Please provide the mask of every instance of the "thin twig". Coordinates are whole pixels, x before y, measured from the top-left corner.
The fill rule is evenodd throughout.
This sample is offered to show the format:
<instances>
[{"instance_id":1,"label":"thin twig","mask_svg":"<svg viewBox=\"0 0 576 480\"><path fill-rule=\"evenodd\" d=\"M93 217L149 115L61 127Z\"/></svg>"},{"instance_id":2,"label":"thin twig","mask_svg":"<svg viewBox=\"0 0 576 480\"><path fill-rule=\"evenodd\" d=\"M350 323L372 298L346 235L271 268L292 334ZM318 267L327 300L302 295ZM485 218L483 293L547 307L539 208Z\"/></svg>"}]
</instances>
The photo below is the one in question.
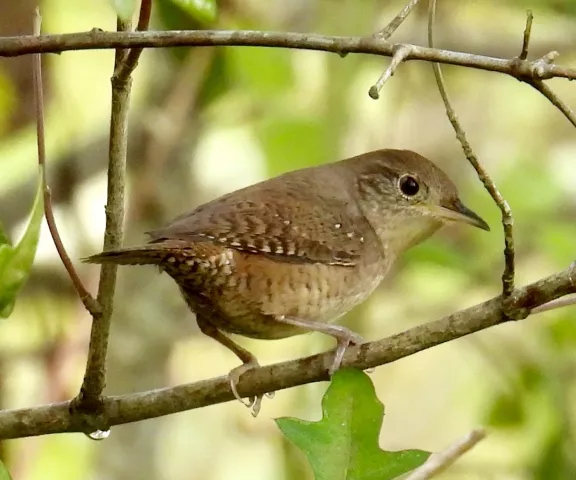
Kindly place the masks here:
<instances>
[{"instance_id":1,"label":"thin twig","mask_svg":"<svg viewBox=\"0 0 576 480\"><path fill-rule=\"evenodd\" d=\"M369 96L376 100L379 98L379 93L385 83L390 77L394 75L395 71L400 64L409 56L412 50L410 45L398 45L394 55L389 65L385 71L378 80L369 90Z\"/></svg>"},{"instance_id":2,"label":"thin twig","mask_svg":"<svg viewBox=\"0 0 576 480\"><path fill-rule=\"evenodd\" d=\"M35 36L0 37L0 57L11 57L37 53L58 53L66 51L129 48L201 47L232 46L283 48L330 52L340 54L353 53L393 57L396 45L373 38L360 36L352 37L322 35L313 33L305 33L239 30L234 31L218 30L198 30L131 32L105 32L98 30L88 32ZM407 60L421 60L502 73L519 79L532 76L534 72L533 62L523 61L517 58L505 59L454 51L435 49L412 44L413 51ZM542 80L558 77L576 80L576 69L557 65L548 65L538 78Z\"/></svg>"},{"instance_id":3,"label":"thin twig","mask_svg":"<svg viewBox=\"0 0 576 480\"><path fill-rule=\"evenodd\" d=\"M410 14L417 4L418 4L419 0L410 0L409 2L387 26L379 32L376 33L372 36L381 40L387 40L396 30L404 21Z\"/></svg>"},{"instance_id":4,"label":"thin twig","mask_svg":"<svg viewBox=\"0 0 576 480\"><path fill-rule=\"evenodd\" d=\"M486 432L482 429L476 429L456 441L444 450L436 454L431 455L425 463L410 474L405 480L428 480L438 474L445 470L486 437Z\"/></svg>"},{"instance_id":5,"label":"thin twig","mask_svg":"<svg viewBox=\"0 0 576 480\"><path fill-rule=\"evenodd\" d=\"M476 171L479 178L501 211L504 234L505 246L504 250L505 266L502 276L503 292L503 297L505 301L511 297L514 290L515 262L513 231L513 219L510 207L497 188L494 182L478 160L472 149L460 124L447 92L439 63L432 63L433 68L438 88L445 106L447 114L466 157ZM434 41L434 29L436 0L430 0L429 7L428 30L428 45L433 49ZM508 314L521 317L525 316L527 312L517 312L513 309Z\"/></svg>"},{"instance_id":6,"label":"thin twig","mask_svg":"<svg viewBox=\"0 0 576 480\"><path fill-rule=\"evenodd\" d=\"M553 105L557 107L572 124L572 125L576 127L576 114L551 88L541 80L531 80L526 82L537 90L549 100ZM556 52L550 52L553 53L558 53Z\"/></svg>"},{"instance_id":7,"label":"thin twig","mask_svg":"<svg viewBox=\"0 0 576 480\"><path fill-rule=\"evenodd\" d=\"M532 63L532 70L529 75L522 75L516 78L527 83L547 98L553 105L557 107L570 122L576 127L576 114L549 86L544 83L542 75L552 66L559 55L558 51L552 51ZM528 55L529 45L533 20L533 14L531 10L527 10L527 14L526 25L523 36L523 43L522 50L517 60L520 61L525 61Z\"/></svg>"},{"instance_id":8,"label":"thin twig","mask_svg":"<svg viewBox=\"0 0 576 480\"><path fill-rule=\"evenodd\" d=\"M572 295L566 297L560 298L540 306L532 310L530 314L536 314L558 309L576 305L576 295Z\"/></svg>"},{"instance_id":9,"label":"thin twig","mask_svg":"<svg viewBox=\"0 0 576 480\"><path fill-rule=\"evenodd\" d=\"M41 55L35 54L33 60L33 69L37 131L38 162L41 172L43 185L44 208L46 221L58 254L82 302L87 310L93 315L100 310L99 304L90 294L84 286L78 275L64 246L56 224L54 215L50 189L47 183L46 160L44 120L44 109ZM34 15L34 35L40 35L42 18L40 14L39 7L36 7Z\"/></svg>"},{"instance_id":10,"label":"thin twig","mask_svg":"<svg viewBox=\"0 0 576 480\"><path fill-rule=\"evenodd\" d=\"M106 221L103 250L108 250L120 247L122 243L123 231L127 143L128 112L132 79L130 75L137 62L138 55L133 55L124 49L117 49L115 58L114 73L112 77L112 94L109 151L107 203L105 209ZM102 313L94 317L90 338L88 357L84 379L80 392L73 405L81 413L98 416L104 411L102 393L105 386L107 351L117 274L117 265L102 265L101 269L97 299L102 307ZM140 15L142 29L147 27L146 23L150 17L150 0L142 0L141 9L146 11ZM125 31L131 28L130 24L118 19L116 28L120 31Z\"/></svg>"},{"instance_id":11,"label":"thin twig","mask_svg":"<svg viewBox=\"0 0 576 480\"><path fill-rule=\"evenodd\" d=\"M98 418L84 416L69 402L12 410L0 411L0 440L5 439L68 432L89 432L99 429L104 431L113 426L148 419L234 400L226 376L162 389L104 398L102 415ZM438 320L418 326L390 337L347 349L342 365L364 370L393 362L421 351L508 321L502 310L502 297L498 296L482 303ZM333 360L333 350L321 354L251 370L242 375L238 385L238 391L242 397L252 397L266 393L310 383L329 380L326 366ZM520 308L530 310L555 299L576 292L576 262L570 268L517 290L517 301Z\"/></svg>"},{"instance_id":12,"label":"thin twig","mask_svg":"<svg viewBox=\"0 0 576 480\"><path fill-rule=\"evenodd\" d=\"M143 48L132 48L129 52L124 62L120 62L119 67L119 71L114 72L117 77L127 77L136 67ZM137 31L146 31L148 28L151 14L152 4L152 0L142 0L140 10L139 19L137 27Z\"/></svg>"},{"instance_id":13,"label":"thin twig","mask_svg":"<svg viewBox=\"0 0 576 480\"><path fill-rule=\"evenodd\" d=\"M522 60L526 60L528 55L529 45L533 20L533 14L532 10L527 10L526 24L523 37L523 43L521 53L518 57Z\"/></svg>"}]
</instances>

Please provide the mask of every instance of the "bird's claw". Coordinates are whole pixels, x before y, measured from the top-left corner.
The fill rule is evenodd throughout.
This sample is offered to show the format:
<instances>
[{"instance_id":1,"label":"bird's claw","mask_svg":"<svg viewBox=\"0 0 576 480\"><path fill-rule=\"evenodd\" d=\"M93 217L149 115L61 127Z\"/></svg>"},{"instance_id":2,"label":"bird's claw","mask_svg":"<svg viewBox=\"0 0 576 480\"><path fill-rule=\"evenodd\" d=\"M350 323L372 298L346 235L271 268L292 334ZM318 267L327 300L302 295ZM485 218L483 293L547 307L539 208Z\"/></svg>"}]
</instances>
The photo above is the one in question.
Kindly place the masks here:
<instances>
[{"instance_id":1,"label":"bird's claw","mask_svg":"<svg viewBox=\"0 0 576 480\"><path fill-rule=\"evenodd\" d=\"M248 408L251 408L251 413L255 418L260 411L263 398L263 395L260 395L246 399L243 399L237 391L237 386L240 376L247 371L255 368L259 368L260 366L257 361L251 361L235 368L231 371L228 376L231 390L235 398ZM268 398L274 398L274 392L269 392L265 394Z\"/></svg>"},{"instance_id":2,"label":"bird's claw","mask_svg":"<svg viewBox=\"0 0 576 480\"><path fill-rule=\"evenodd\" d=\"M330 377L340 368L343 358L347 348L351 345L361 345L364 341L362 337L354 332L343 328L342 335L337 338L338 342L333 362L328 371Z\"/></svg>"}]
</instances>

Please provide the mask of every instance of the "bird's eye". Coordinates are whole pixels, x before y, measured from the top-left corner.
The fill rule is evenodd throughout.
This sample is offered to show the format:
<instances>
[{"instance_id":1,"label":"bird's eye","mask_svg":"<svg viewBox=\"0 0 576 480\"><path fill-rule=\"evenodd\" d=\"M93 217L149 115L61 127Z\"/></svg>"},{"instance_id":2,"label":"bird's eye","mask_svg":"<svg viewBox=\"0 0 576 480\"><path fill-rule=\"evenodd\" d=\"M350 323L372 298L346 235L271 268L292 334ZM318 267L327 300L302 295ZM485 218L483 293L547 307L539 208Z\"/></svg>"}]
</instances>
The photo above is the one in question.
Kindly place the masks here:
<instances>
[{"instance_id":1,"label":"bird's eye","mask_svg":"<svg viewBox=\"0 0 576 480\"><path fill-rule=\"evenodd\" d=\"M403 194L410 197L415 195L420 191L420 186L417 180L413 176L409 175L405 175L400 178L398 186Z\"/></svg>"}]
</instances>

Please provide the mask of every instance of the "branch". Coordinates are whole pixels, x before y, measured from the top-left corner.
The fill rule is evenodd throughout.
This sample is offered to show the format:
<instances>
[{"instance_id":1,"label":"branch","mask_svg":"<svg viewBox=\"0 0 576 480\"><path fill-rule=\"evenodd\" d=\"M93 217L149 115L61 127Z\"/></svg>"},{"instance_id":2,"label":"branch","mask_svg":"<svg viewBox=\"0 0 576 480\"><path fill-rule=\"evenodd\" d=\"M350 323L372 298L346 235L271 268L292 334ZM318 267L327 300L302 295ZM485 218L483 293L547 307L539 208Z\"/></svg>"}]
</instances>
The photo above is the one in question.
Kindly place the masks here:
<instances>
[{"instance_id":1,"label":"branch","mask_svg":"<svg viewBox=\"0 0 576 480\"><path fill-rule=\"evenodd\" d=\"M515 258L513 232L513 219L510 207L497 188L495 184L477 158L468 141L465 133L451 104L445 85L439 63L433 63L432 66L439 91L446 109L446 113L460 143L467 159L476 171L479 178L500 210L501 210L505 244L504 253L505 267L502 275L503 297L504 301L513 300L512 296L514 289L515 265ZM434 44L434 31L436 0L429 1L428 42L431 48ZM517 319L524 318L528 312L516 309L514 304L506 302L506 306L510 307L508 314Z\"/></svg>"},{"instance_id":2,"label":"branch","mask_svg":"<svg viewBox=\"0 0 576 480\"><path fill-rule=\"evenodd\" d=\"M554 91L540 79L538 77L538 72L543 71L556 60L559 55L558 51L552 51L532 63L535 67L535 76L531 78L526 78L522 79L546 97L553 105L557 107L572 124L576 128L576 115L572 109L556 95ZM533 19L533 14L531 10L527 11L526 25L523 36L523 43L520 55L517 57L518 61L524 61L528 55L528 50L531 34Z\"/></svg>"},{"instance_id":3,"label":"branch","mask_svg":"<svg viewBox=\"0 0 576 480\"><path fill-rule=\"evenodd\" d=\"M576 305L576 295L572 295L561 298L555 300L540 306L532 310L530 314L537 314L549 311Z\"/></svg>"},{"instance_id":4,"label":"branch","mask_svg":"<svg viewBox=\"0 0 576 480\"><path fill-rule=\"evenodd\" d=\"M377 100L379 97L379 93L385 83L390 77L394 75L395 71L400 64L410 55L412 47L409 45L399 45L395 52L391 62L385 71L378 80L369 90L369 96L373 99Z\"/></svg>"},{"instance_id":5,"label":"branch","mask_svg":"<svg viewBox=\"0 0 576 480\"><path fill-rule=\"evenodd\" d=\"M572 109L563 101L560 98L550 87L540 80L531 80L527 82L537 90L549 100L553 105L557 107L572 124L572 125L576 127L576 115ZM547 56L543 57L540 61L541 61L547 57L553 56L554 58L558 55L557 52L550 52Z\"/></svg>"},{"instance_id":6,"label":"branch","mask_svg":"<svg viewBox=\"0 0 576 480\"><path fill-rule=\"evenodd\" d=\"M143 48L132 48L129 52L124 62L120 62L119 67L119 71L115 71L115 75L121 78L126 78L134 71L137 66L139 58L142 52ZM142 0L141 5L139 19L137 27L137 31L146 31L148 28L151 14L152 0Z\"/></svg>"},{"instance_id":7,"label":"branch","mask_svg":"<svg viewBox=\"0 0 576 480\"><path fill-rule=\"evenodd\" d=\"M533 21L533 15L532 10L527 10L527 15L526 24L523 36L523 41L521 53L518 58L522 60L526 60L528 55L529 44L531 36L531 32Z\"/></svg>"},{"instance_id":8,"label":"branch","mask_svg":"<svg viewBox=\"0 0 576 480\"><path fill-rule=\"evenodd\" d=\"M126 50L116 49L114 73L111 80L112 90L109 154L107 203L105 208L106 216L106 223L104 235L103 251L121 247L122 242L124 213L124 199L126 168L128 115L132 79L131 74L137 63L141 49ZM107 351L117 274L117 265L108 264L101 267L97 299L102 308L101 313L93 317L86 370L80 393L74 401L72 407L85 414L101 414L104 408L102 395L105 385ZM142 0L139 24L139 28L146 29L150 18L151 0ZM131 25L118 19L117 27L119 31L130 30Z\"/></svg>"},{"instance_id":9,"label":"branch","mask_svg":"<svg viewBox=\"0 0 576 480\"><path fill-rule=\"evenodd\" d=\"M416 6L420 0L410 0L409 2L385 28L373 35L373 37L379 39L383 40L387 40L405 20Z\"/></svg>"},{"instance_id":10,"label":"branch","mask_svg":"<svg viewBox=\"0 0 576 480\"><path fill-rule=\"evenodd\" d=\"M242 30L232 31L225 30L126 32L105 32L98 30L88 32L52 35L7 37L0 38L0 57L10 57L38 53L58 53L66 51L123 48L201 47L216 46L244 46L300 49L331 52L343 55L348 53L369 54L392 57L399 46L374 38L333 36L305 33L275 32ZM506 59L445 50L440 50L411 44L412 51L406 60L421 60L485 70L507 74L522 80L529 78L544 80L556 77L576 79L576 69L555 65L543 66L516 58Z\"/></svg>"},{"instance_id":11,"label":"branch","mask_svg":"<svg viewBox=\"0 0 576 480\"><path fill-rule=\"evenodd\" d=\"M23 409L0 411L0 439L16 438L66 432L91 432L95 430L106 431L112 426L148 419L234 400L227 376L190 384L138 393L104 398L100 416L85 415L73 408L72 401ZM393 336L356 347L348 347L342 365L364 370L389 363L435 346L505 322L509 320L502 310L502 296L498 297L430 323L424 324ZM252 397L268 392L280 390L309 383L328 380L327 367L333 360L333 351L321 354L251 370L242 375L238 385L239 394L243 397ZM525 287L517 289L517 306L529 310L576 291L576 262L567 269Z\"/></svg>"},{"instance_id":12,"label":"branch","mask_svg":"<svg viewBox=\"0 0 576 480\"><path fill-rule=\"evenodd\" d=\"M50 188L47 183L45 138L44 123L44 107L42 73L41 54L35 54L33 60L33 69L37 132L38 161L41 172L43 184L44 209L46 221L52 238L58 254L81 300L88 312L93 315L100 311L100 306L83 285L64 246L57 227L54 215ZM34 34L39 36L41 29L41 24L42 20L39 9L37 6L34 16Z\"/></svg>"},{"instance_id":13,"label":"branch","mask_svg":"<svg viewBox=\"0 0 576 480\"><path fill-rule=\"evenodd\" d=\"M483 429L477 429L472 431L462 438L458 440L442 451L429 457L427 461L408 476L405 480L427 480L440 473L450 466L478 443L485 438L486 434Z\"/></svg>"},{"instance_id":14,"label":"branch","mask_svg":"<svg viewBox=\"0 0 576 480\"><path fill-rule=\"evenodd\" d=\"M413 48L409 45L396 45L394 51L392 60L387 68L374 85L369 90L369 96L375 100L379 99L379 93L388 79L393 76L397 68L408 56ZM409 15L420 0L410 0L391 22L385 28L373 35L374 39L387 40Z\"/></svg>"}]
</instances>

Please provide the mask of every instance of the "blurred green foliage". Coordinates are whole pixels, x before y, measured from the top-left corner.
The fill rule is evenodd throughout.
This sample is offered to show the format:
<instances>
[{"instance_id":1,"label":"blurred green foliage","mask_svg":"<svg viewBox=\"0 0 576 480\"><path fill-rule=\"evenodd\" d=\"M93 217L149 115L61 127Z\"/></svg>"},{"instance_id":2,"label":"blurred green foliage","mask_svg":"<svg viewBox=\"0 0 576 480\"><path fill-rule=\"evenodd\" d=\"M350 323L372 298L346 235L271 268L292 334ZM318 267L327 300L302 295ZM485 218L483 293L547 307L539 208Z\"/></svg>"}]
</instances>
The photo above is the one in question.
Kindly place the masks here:
<instances>
[{"instance_id":1,"label":"blurred green foliage","mask_svg":"<svg viewBox=\"0 0 576 480\"><path fill-rule=\"evenodd\" d=\"M11 477L8 471L2 462L0 462L0 480L11 480Z\"/></svg>"},{"instance_id":2,"label":"blurred green foliage","mask_svg":"<svg viewBox=\"0 0 576 480\"><path fill-rule=\"evenodd\" d=\"M164 1L170 1L181 8L191 16L197 20L204 23L209 23L215 21L217 14L217 7L216 0L161 0Z\"/></svg>"}]
</instances>

